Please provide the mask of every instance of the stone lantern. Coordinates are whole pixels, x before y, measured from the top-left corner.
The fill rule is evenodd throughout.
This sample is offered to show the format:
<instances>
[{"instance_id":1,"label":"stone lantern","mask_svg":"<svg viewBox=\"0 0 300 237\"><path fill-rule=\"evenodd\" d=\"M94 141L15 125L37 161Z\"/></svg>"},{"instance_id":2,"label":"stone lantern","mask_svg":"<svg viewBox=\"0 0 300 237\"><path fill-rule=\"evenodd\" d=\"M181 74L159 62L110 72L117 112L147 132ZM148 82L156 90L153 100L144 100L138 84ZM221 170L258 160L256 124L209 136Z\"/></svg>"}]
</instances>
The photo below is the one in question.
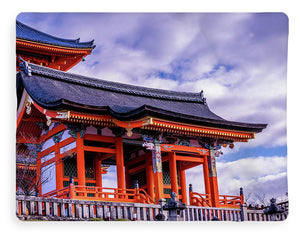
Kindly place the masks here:
<instances>
[{"instance_id":1,"label":"stone lantern","mask_svg":"<svg viewBox=\"0 0 300 237\"><path fill-rule=\"evenodd\" d=\"M182 204L181 202L177 200L177 194L174 192L173 192L170 194L171 198L169 202L163 206L163 210L165 210L169 211L169 214L168 221L178 221L178 215L180 212L180 210L186 209L186 204Z\"/></svg>"},{"instance_id":2,"label":"stone lantern","mask_svg":"<svg viewBox=\"0 0 300 237\"><path fill-rule=\"evenodd\" d=\"M266 214L271 215L271 219L272 221L276 221L277 217L276 218L276 214L282 213L286 210L284 209L286 208L278 206L276 203L276 199L274 198L273 198L269 201L271 202L270 206L263 211L265 215Z\"/></svg>"}]
</instances>

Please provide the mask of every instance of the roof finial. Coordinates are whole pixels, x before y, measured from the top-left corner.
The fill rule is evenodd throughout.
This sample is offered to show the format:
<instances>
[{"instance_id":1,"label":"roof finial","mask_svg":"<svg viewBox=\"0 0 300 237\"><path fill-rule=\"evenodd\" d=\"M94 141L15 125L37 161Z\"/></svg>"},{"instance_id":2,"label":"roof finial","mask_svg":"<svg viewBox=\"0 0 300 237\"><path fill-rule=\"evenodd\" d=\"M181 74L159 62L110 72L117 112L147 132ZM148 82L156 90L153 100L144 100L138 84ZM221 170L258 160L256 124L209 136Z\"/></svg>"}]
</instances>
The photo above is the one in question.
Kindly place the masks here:
<instances>
[{"instance_id":1,"label":"roof finial","mask_svg":"<svg viewBox=\"0 0 300 237\"><path fill-rule=\"evenodd\" d=\"M32 75L31 72L31 68L28 63L28 62L24 60L20 57L19 56L19 60L22 62L19 64L20 69L21 69L25 72L27 76L31 76Z\"/></svg>"},{"instance_id":2,"label":"roof finial","mask_svg":"<svg viewBox=\"0 0 300 237\"><path fill-rule=\"evenodd\" d=\"M205 106L206 104L206 98L204 98L203 94L203 90L201 90L200 93L200 98L204 104Z\"/></svg>"}]
</instances>

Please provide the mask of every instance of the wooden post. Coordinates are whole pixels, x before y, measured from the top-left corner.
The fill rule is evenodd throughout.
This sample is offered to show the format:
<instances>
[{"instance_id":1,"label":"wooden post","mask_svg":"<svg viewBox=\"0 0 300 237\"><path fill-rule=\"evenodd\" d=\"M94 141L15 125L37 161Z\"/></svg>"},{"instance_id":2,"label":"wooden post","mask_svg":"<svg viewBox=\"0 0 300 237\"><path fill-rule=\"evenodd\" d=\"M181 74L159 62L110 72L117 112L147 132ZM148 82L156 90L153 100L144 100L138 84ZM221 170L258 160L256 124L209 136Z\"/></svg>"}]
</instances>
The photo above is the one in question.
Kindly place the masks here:
<instances>
[{"instance_id":1,"label":"wooden post","mask_svg":"<svg viewBox=\"0 0 300 237\"><path fill-rule=\"evenodd\" d=\"M211 149L210 152L210 156L208 156L209 177L210 181L211 194L212 206L214 207L218 207L220 206L219 201L219 197L218 186L216 168L216 163L215 159L214 150Z\"/></svg>"},{"instance_id":2,"label":"wooden post","mask_svg":"<svg viewBox=\"0 0 300 237\"><path fill-rule=\"evenodd\" d=\"M100 154L98 153L96 153L95 158L95 162L96 178L96 187L102 187L102 174L101 165Z\"/></svg>"},{"instance_id":3,"label":"wooden post","mask_svg":"<svg viewBox=\"0 0 300 237\"><path fill-rule=\"evenodd\" d=\"M147 157L146 162L146 171L147 187L147 192L153 200L154 198L154 191L153 187L154 187L153 185L154 181L153 174L153 170L152 166L151 157Z\"/></svg>"},{"instance_id":4,"label":"wooden post","mask_svg":"<svg viewBox=\"0 0 300 237\"><path fill-rule=\"evenodd\" d=\"M77 150L77 168L78 182L78 186L85 186L86 182L85 173L85 162L83 146L83 138L80 137L80 132L77 132L76 144Z\"/></svg>"},{"instance_id":5,"label":"wooden post","mask_svg":"<svg viewBox=\"0 0 300 237\"><path fill-rule=\"evenodd\" d=\"M74 183L71 182L69 185L69 197L70 199L74 199L75 196L75 192Z\"/></svg>"},{"instance_id":6,"label":"wooden post","mask_svg":"<svg viewBox=\"0 0 300 237\"><path fill-rule=\"evenodd\" d=\"M210 198L211 195L210 180L209 173L208 162L208 158L209 157L205 156L203 166L203 171L204 181L205 189L205 193L209 195ZM211 202L210 203L211 205Z\"/></svg>"},{"instance_id":7,"label":"wooden post","mask_svg":"<svg viewBox=\"0 0 300 237\"><path fill-rule=\"evenodd\" d=\"M42 193L42 188L41 181L42 183L41 170L42 166L41 165L41 158L40 153L37 153L36 169L36 174L37 172L36 179L38 183L38 191L40 197Z\"/></svg>"},{"instance_id":8,"label":"wooden post","mask_svg":"<svg viewBox=\"0 0 300 237\"><path fill-rule=\"evenodd\" d=\"M171 183L171 191L176 193L178 197L178 184L177 173L176 156L175 152L172 152L168 154L169 158L169 168Z\"/></svg>"},{"instance_id":9,"label":"wooden post","mask_svg":"<svg viewBox=\"0 0 300 237\"><path fill-rule=\"evenodd\" d=\"M193 195L192 195L193 193L193 189L192 184L189 184L189 199L190 203L188 204L193 205L194 205L193 202Z\"/></svg>"},{"instance_id":10,"label":"wooden post","mask_svg":"<svg viewBox=\"0 0 300 237\"><path fill-rule=\"evenodd\" d=\"M243 189L241 186L240 190L240 194L241 204L244 204L245 200L244 202L244 196Z\"/></svg>"},{"instance_id":11,"label":"wooden post","mask_svg":"<svg viewBox=\"0 0 300 237\"><path fill-rule=\"evenodd\" d=\"M181 193L182 197L182 203L188 204L187 201L187 196L186 181L185 171L182 167L182 163L181 162L179 166L180 178Z\"/></svg>"},{"instance_id":12,"label":"wooden post","mask_svg":"<svg viewBox=\"0 0 300 237\"><path fill-rule=\"evenodd\" d=\"M248 221L247 209L247 205L246 204L242 204L241 206L240 204L241 212L241 221Z\"/></svg>"},{"instance_id":13,"label":"wooden post","mask_svg":"<svg viewBox=\"0 0 300 237\"><path fill-rule=\"evenodd\" d=\"M63 167L62 160L60 158L60 149L58 141L56 144L55 142L55 148L56 164L55 162L56 170L56 189L58 190L63 188Z\"/></svg>"},{"instance_id":14,"label":"wooden post","mask_svg":"<svg viewBox=\"0 0 300 237\"><path fill-rule=\"evenodd\" d=\"M153 175L155 191L155 196L156 202L157 204L160 199L163 199L164 195L163 188L163 181L162 166L162 162L160 144L158 143L154 145L154 150L152 150L152 157Z\"/></svg>"},{"instance_id":15,"label":"wooden post","mask_svg":"<svg viewBox=\"0 0 300 237\"><path fill-rule=\"evenodd\" d=\"M122 137L116 137L116 162L117 178L117 182L118 188L123 189L125 188L125 180L124 167L123 150L123 146Z\"/></svg>"}]
</instances>

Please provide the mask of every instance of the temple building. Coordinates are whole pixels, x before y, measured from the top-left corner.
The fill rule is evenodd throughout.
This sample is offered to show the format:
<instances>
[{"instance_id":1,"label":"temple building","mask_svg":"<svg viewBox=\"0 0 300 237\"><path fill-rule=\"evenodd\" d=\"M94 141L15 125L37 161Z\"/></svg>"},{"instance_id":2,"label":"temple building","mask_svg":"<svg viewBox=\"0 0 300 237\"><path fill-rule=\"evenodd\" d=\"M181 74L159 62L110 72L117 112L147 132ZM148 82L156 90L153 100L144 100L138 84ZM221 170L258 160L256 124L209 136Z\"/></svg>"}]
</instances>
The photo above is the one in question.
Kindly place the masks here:
<instances>
[{"instance_id":1,"label":"temple building","mask_svg":"<svg viewBox=\"0 0 300 237\"><path fill-rule=\"evenodd\" d=\"M198 93L190 93L148 88L118 83L65 72L89 54L94 47L93 42L81 43L77 40L60 39L41 32L17 22L17 53L18 57L17 90L18 101L17 124L17 147L26 151L30 156L36 158L36 179L41 181L37 192L39 196L91 200L129 202L156 203L163 198L169 198L171 192L175 192L181 202L192 205L216 207L237 207L244 202L243 195L237 196L219 194L216 166L216 160L222 146L233 147L235 142L246 142L264 129L266 124L245 123L225 120L210 110L202 91ZM194 180L204 183L206 193L202 194L187 189L185 171L196 166L202 166L204 180ZM101 180L108 171L108 166L116 166L116 187L104 187Z\"/></svg>"}]
</instances>

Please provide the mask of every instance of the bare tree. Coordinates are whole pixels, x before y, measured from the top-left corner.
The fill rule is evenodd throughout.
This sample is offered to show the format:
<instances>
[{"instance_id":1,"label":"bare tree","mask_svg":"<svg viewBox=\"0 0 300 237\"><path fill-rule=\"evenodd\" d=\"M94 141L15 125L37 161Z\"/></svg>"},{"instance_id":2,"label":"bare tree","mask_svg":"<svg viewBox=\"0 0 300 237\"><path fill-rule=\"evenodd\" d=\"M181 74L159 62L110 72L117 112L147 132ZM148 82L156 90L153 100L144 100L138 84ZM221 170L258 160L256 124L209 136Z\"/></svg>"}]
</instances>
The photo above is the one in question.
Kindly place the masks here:
<instances>
[{"instance_id":1,"label":"bare tree","mask_svg":"<svg viewBox=\"0 0 300 237\"><path fill-rule=\"evenodd\" d=\"M36 160L30 157L22 157L18 156L17 158L16 173L16 182L17 188L18 186L21 191L21 193L27 196L30 196L36 194L37 190L44 184L50 181L51 177L51 175L44 175L48 170L50 168L43 169L40 174L39 177L37 176L36 165Z\"/></svg>"},{"instance_id":2,"label":"bare tree","mask_svg":"<svg viewBox=\"0 0 300 237\"><path fill-rule=\"evenodd\" d=\"M57 163L56 161L50 165L44 166L39 170L40 174L38 177L37 173L36 164L39 158L37 158L37 154L40 150L38 147L42 148L42 144L40 144L38 138L31 136L27 136L23 134L20 134L20 137L24 139L28 143L17 143L16 146L17 153L16 154L16 184L18 188L19 186L20 192L24 195L29 196L36 195L41 186L51 181L53 175L50 169ZM73 155L65 151L66 157ZM58 163L63 162L64 159L61 159Z\"/></svg>"},{"instance_id":3,"label":"bare tree","mask_svg":"<svg viewBox=\"0 0 300 237\"><path fill-rule=\"evenodd\" d=\"M245 203L249 203L252 193L250 192L251 193L247 193L244 195L244 199Z\"/></svg>"},{"instance_id":4,"label":"bare tree","mask_svg":"<svg viewBox=\"0 0 300 237\"><path fill-rule=\"evenodd\" d=\"M264 206L270 205L269 204L269 202L266 198L266 194L264 193L254 193L254 195L256 199L259 203L256 203Z\"/></svg>"}]
</instances>

